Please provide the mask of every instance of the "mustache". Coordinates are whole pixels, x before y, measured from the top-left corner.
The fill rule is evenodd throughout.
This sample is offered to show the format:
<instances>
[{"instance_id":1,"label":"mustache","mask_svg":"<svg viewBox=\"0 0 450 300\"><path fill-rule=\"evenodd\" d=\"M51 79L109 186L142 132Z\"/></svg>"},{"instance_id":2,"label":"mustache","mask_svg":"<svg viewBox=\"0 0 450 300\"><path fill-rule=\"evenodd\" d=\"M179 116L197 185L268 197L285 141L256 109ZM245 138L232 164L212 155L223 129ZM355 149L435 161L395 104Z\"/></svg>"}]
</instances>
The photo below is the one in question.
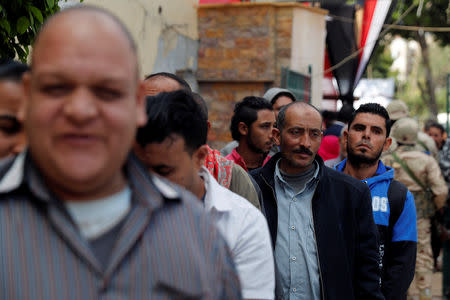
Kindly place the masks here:
<instances>
[{"instance_id":1,"label":"mustache","mask_svg":"<svg viewBox=\"0 0 450 300\"><path fill-rule=\"evenodd\" d=\"M312 151L307 148L302 146L302 147L295 149L292 151L293 153L302 154L306 154L311 156L313 155Z\"/></svg>"}]
</instances>

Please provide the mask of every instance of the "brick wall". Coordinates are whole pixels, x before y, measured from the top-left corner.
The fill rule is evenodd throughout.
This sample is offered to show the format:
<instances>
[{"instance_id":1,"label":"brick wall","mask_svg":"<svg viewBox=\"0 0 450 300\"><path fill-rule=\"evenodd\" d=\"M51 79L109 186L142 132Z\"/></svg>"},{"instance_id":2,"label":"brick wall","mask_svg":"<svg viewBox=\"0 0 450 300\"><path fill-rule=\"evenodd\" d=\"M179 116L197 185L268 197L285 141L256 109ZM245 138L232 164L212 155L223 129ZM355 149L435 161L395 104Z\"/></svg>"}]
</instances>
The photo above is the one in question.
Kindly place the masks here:
<instances>
[{"instance_id":1,"label":"brick wall","mask_svg":"<svg viewBox=\"0 0 450 300\"><path fill-rule=\"evenodd\" d=\"M200 93L207 103L209 111L209 119L211 123L211 129L208 136L208 143L215 148L219 149L224 146L227 142L232 140L229 128L234 107L236 102L249 95L262 96L266 88L264 83L258 82L239 83L231 82L209 82L200 84Z\"/></svg>"},{"instance_id":2,"label":"brick wall","mask_svg":"<svg viewBox=\"0 0 450 300\"><path fill-rule=\"evenodd\" d=\"M201 80L238 81L245 80L274 81L274 38L275 32L273 27L274 7L270 6L238 7L230 7L224 6L219 8L198 8L198 21L200 42L199 46L197 79Z\"/></svg>"},{"instance_id":3,"label":"brick wall","mask_svg":"<svg viewBox=\"0 0 450 300\"><path fill-rule=\"evenodd\" d=\"M196 76L199 83L200 93L205 99L209 108L209 117L212 127L208 138L212 146L219 148L232 139L229 127L235 103L248 95L262 96L267 89L272 86L279 86L280 82L281 67L286 67L290 65L293 10L292 6L267 4L265 5L223 5L199 7L198 12L199 39L198 67Z\"/></svg>"}]
</instances>

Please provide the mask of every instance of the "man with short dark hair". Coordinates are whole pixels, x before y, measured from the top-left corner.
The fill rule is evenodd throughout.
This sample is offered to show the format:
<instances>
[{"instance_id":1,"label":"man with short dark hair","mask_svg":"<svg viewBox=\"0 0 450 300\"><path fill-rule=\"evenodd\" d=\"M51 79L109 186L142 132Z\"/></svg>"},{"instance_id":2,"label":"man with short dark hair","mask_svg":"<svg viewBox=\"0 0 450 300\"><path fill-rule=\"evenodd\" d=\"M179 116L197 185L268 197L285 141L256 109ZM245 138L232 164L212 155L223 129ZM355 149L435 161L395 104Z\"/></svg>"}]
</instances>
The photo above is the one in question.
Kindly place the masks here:
<instances>
[{"instance_id":1,"label":"man with short dark hair","mask_svg":"<svg viewBox=\"0 0 450 300\"><path fill-rule=\"evenodd\" d=\"M242 286L242 294L245 299L273 299L275 285L273 259L269 233L266 220L260 212L243 198L219 185L212 175L204 166L204 161L208 154L207 137L207 119L202 110L191 94L183 91L177 91L169 93L160 93L153 97L149 97L147 110L148 118L147 124L139 129L134 150L150 171L158 174L186 188L200 199L206 211L210 213L231 249L233 258L236 264Z\"/></svg>"},{"instance_id":2,"label":"man with short dark hair","mask_svg":"<svg viewBox=\"0 0 450 300\"><path fill-rule=\"evenodd\" d=\"M201 210L195 197L157 176L150 176L143 166L130 152L137 128L146 122L145 103L135 44L126 28L115 16L102 9L89 6L80 6L61 11L48 19L41 29L34 44L30 72L22 76L25 95L25 130L28 140L28 150L13 159L2 161L0 168L0 250L2 257L0 271L1 284L0 299L169 299L176 298L241 299L239 282L229 248L209 217Z\"/></svg>"},{"instance_id":3,"label":"man with short dark hair","mask_svg":"<svg viewBox=\"0 0 450 300\"><path fill-rule=\"evenodd\" d=\"M369 189L360 181L324 166L323 160L317 155L322 136L322 118L320 112L312 105L302 102L295 102L283 108L278 115L278 129L274 130L274 140L280 147L280 152L271 158L263 167L251 172L263 192L263 206L271 234L274 251L276 271L276 299L306 299L310 300L329 299L361 300L384 299L381 293L379 283L377 232L372 215Z\"/></svg>"},{"instance_id":4,"label":"man with short dark hair","mask_svg":"<svg viewBox=\"0 0 450 300\"><path fill-rule=\"evenodd\" d=\"M296 101L295 95L289 90L281 88L274 87L267 90L263 97L265 99L270 102L274 112L275 116L275 120L276 120L279 112L283 107L291 103ZM234 148L235 148L239 145L238 141L234 140L223 147L220 151L222 155L226 156L230 154ZM275 144L270 151L269 153L270 157L279 151L278 147ZM274 126L276 127L276 123Z\"/></svg>"},{"instance_id":5,"label":"man with short dark hair","mask_svg":"<svg viewBox=\"0 0 450 300\"><path fill-rule=\"evenodd\" d=\"M260 203L257 190L249 175L238 165L222 156L219 151L208 146L208 154L204 162L205 166L211 173L220 185L230 189L233 192L245 198L256 207L260 210ZM146 96L154 96L161 92L170 92L179 90L192 91L187 82L178 76L171 73L162 72L149 75L144 82ZM202 113L206 116L209 131L211 125L208 116L208 109L204 100L199 94L193 93L194 98L202 109Z\"/></svg>"},{"instance_id":6,"label":"man with short dark hair","mask_svg":"<svg viewBox=\"0 0 450 300\"><path fill-rule=\"evenodd\" d=\"M21 84L22 75L29 69L27 65L14 61L7 61L0 65L0 158L20 153L25 146L26 142L23 127L23 120L19 113L22 108L24 97Z\"/></svg>"},{"instance_id":7,"label":"man with short dark hair","mask_svg":"<svg viewBox=\"0 0 450 300\"><path fill-rule=\"evenodd\" d=\"M379 232L380 238L379 249L382 272L381 278L382 282L381 288L386 300L399 300L406 299L408 288L414 276L417 241L416 214L413 196L402 183L394 181L394 169L384 166L380 159L382 152L388 149L391 143L390 132L391 123L387 111L380 104L370 103L359 106L348 123L348 131L344 131L344 144L347 149L347 158L337 165L336 169L357 179L367 184L371 191L373 216Z\"/></svg>"},{"instance_id":8,"label":"man with short dark hair","mask_svg":"<svg viewBox=\"0 0 450 300\"><path fill-rule=\"evenodd\" d=\"M434 140L438 149L438 150L442 150L443 146L446 141L445 136L445 130L443 126L434 120L433 122L429 122L426 127L425 130L428 135Z\"/></svg>"},{"instance_id":9,"label":"man with short dark hair","mask_svg":"<svg viewBox=\"0 0 450 300\"><path fill-rule=\"evenodd\" d=\"M260 97L248 96L235 105L230 127L232 138L240 143L226 158L232 160L237 164L247 171L261 167L270 158L268 154L273 144L273 132L275 118L272 107L266 99Z\"/></svg>"}]
</instances>

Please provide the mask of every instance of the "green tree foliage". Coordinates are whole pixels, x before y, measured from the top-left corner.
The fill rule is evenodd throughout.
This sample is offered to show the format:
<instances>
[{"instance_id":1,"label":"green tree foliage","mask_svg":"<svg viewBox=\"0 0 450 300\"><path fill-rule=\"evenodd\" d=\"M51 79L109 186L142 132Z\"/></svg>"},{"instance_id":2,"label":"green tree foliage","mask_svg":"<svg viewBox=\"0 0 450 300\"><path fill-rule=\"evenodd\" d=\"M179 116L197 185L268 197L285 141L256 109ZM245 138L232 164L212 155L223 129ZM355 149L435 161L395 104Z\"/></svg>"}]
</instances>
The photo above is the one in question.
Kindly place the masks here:
<instances>
[{"instance_id":1,"label":"green tree foliage","mask_svg":"<svg viewBox=\"0 0 450 300\"><path fill-rule=\"evenodd\" d=\"M395 22L409 6L415 4L417 7L404 17L397 25L403 25L427 27L448 27L450 18L450 9L448 0L423 0L420 6L421 0L398 0L398 3L392 15L392 22ZM447 32L433 32L434 39L442 46L450 44L450 34ZM412 39L416 40L418 32L416 31L410 31L391 29L389 33L398 34L407 39Z\"/></svg>"},{"instance_id":2,"label":"green tree foliage","mask_svg":"<svg viewBox=\"0 0 450 300\"><path fill-rule=\"evenodd\" d=\"M390 70L390 69L394 60L391 55L388 48L386 45L390 43L390 38L386 39L386 38L379 42L379 43L376 47L373 54L370 62L365 72L364 77L369 78L383 78L396 77L398 73Z\"/></svg>"},{"instance_id":3,"label":"green tree foliage","mask_svg":"<svg viewBox=\"0 0 450 300\"><path fill-rule=\"evenodd\" d=\"M436 83L432 68L430 48L429 41L431 40L436 41L440 48L450 44L450 36L449 32L433 32L427 33L429 37L421 30L412 31L392 29L390 32L393 34L397 34L407 39L414 39L420 44L422 58L421 63L424 72L421 78L417 78L417 85L420 90L422 100L430 113L430 117L435 118L439 110L436 95ZM405 16L398 24L403 25L425 27L448 27L450 23L449 0L399 0L396 10L393 13L393 20L396 21L407 8L414 4L416 5L417 9L415 9Z\"/></svg>"},{"instance_id":4,"label":"green tree foliage","mask_svg":"<svg viewBox=\"0 0 450 300\"><path fill-rule=\"evenodd\" d=\"M423 64L415 64L408 76L407 82L398 82L397 85L396 98L404 100L407 103L412 115L424 120L428 119L430 117L430 113L428 105L426 101L424 101L421 90L425 85L424 80L425 76L425 72ZM429 43L430 53L430 63L436 88L435 88L438 112L446 112L446 86L447 74L450 73L450 65L447 63L442 63L450 60L450 45L443 47L436 42Z\"/></svg>"},{"instance_id":5,"label":"green tree foliage","mask_svg":"<svg viewBox=\"0 0 450 300\"><path fill-rule=\"evenodd\" d=\"M59 10L58 0L0 0L0 58L15 58L17 56L21 61L25 62L29 53L29 47L32 43L40 27L47 18Z\"/></svg>"},{"instance_id":6,"label":"green tree foliage","mask_svg":"<svg viewBox=\"0 0 450 300\"><path fill-rule=\"evenodd\" d=\"M414 40L418 42L421 51L420 56L420 65L416 67L413 71L409 73L406 82L398 82L397 87L396 97L407 101L411 110L420 115L427 115L427 117L435 117L438 112L442 110L442 89L446 79L446 74L449 72L447 64L450 58L448 55L448 48L450 44L450 32L445 32L431 31L426 33L418 30L407 30L395 28L391 28L380 44L389 40L389 36L393 36L398 35L408 40ZM396 23L400 25L419 27L448 27L450 24L450 13L449 0L398 0L397 4L392 14L391 23ZM376 51L368 68L379 68L384 69L386 74L386 59L381 51ZM400 17L412 4L414 8L406 15L401 20Z\"/></svg>"}]
</instances>

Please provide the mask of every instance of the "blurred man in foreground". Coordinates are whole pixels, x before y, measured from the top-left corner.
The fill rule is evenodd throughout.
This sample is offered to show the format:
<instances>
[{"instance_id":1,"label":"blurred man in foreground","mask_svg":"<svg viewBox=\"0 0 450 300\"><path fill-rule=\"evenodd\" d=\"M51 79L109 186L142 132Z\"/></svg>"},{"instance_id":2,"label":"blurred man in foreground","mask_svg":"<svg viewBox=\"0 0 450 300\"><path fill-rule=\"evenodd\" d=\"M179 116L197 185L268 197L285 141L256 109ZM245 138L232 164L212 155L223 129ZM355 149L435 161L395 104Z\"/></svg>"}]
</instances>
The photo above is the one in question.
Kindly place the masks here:
<instances>
[{"instance_id":1,"label":"blurred man in foreground","mask_svg":"<svg viewBox=\"0 0 450 300\"><path fill-rule=\"evenodd\" d=\"M104 10L88 6L66 9L50 18L43 26L35 42L30 73L24 75L23 83L26 96L25 127L29 148L9 164L2 164L0 187L0 254L7 259L1 261L0 276L2 283L0 299L165 299L174 298L241 299L239 282L229 250L224 240L193 197L160 178L149 176L144 167L129 154L138 127L146 122L145 104L142 83L139 79L136 46L129 33L118 19Z\"/></svg>"}]
</instances>

